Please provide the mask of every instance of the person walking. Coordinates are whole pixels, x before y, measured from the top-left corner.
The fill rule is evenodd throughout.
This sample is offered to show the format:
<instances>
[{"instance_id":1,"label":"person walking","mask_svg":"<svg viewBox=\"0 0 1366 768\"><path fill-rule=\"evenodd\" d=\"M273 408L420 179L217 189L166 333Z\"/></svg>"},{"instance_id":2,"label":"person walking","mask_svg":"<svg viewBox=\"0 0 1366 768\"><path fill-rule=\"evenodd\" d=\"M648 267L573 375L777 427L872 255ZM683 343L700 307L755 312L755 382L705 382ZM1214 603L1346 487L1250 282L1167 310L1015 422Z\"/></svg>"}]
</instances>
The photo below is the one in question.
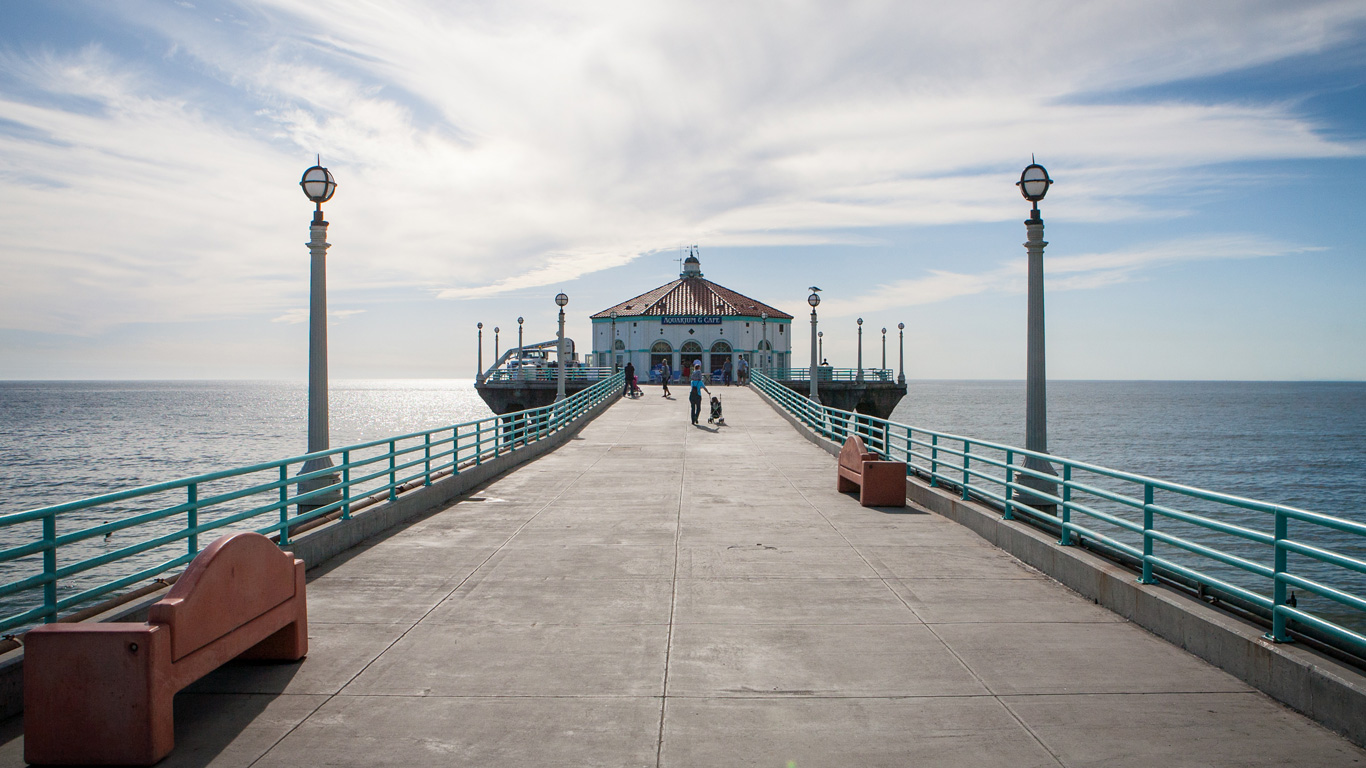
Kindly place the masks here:
<instances>
[{"instance_id":1,"label":"person walking","mask_svg":"<svg viewBox=\"0 0 1366 768\"><path fill-rule=\"evenodd\" d=\"M722 376L723 385L728 386L731 384L733 371L732 363L728 358L724 363L722 371L723 371Z\"/></svg>"},{"instance_id":2,"label":"person walking","mask_svg":"<svg viewBox=\"0 0 1366 768\"><path fill-rule=\"evenodd\" d=\"M630 396L635 376L635 369L633 363L628 361L624 369L624 388L623 397Z\"/></svg>"},{"instance_id":3,"label":"person walking","mask_svg":"<svg viewBox=\"0 0 1366 768\"><path fill-rule=\"evenodd\" d=\"M702 391L706 391L709 396L711 392L705 386L705 382L701 364L697 363L693 368L690 378L690 390L689 397L691 417L691 423L697 426L702 402Z\"/></svg>"},{"instance_id":4,"label":"person walking","mask_svg":"<svg viewBox=\"0 0 1366 768\"><path fill-rule=\"evenodd\" d=\"M671 396L668 384L672 374L671 367L668 361L662 361L660 369L661 381L663 388L663 397L668 398Z\"/></svg>"},{"instance_id":5,"label":"person walking","mask_svg":"<svg viewBox=\"0 0 1366 768\"><path fill-rule=\"evenodd\" d=\"M737 380L737 384L742 385L742 386L748 383L749 377L749 365L746 358L742 357L739 362L739 368Z\"/></svg>"}]
</instances>

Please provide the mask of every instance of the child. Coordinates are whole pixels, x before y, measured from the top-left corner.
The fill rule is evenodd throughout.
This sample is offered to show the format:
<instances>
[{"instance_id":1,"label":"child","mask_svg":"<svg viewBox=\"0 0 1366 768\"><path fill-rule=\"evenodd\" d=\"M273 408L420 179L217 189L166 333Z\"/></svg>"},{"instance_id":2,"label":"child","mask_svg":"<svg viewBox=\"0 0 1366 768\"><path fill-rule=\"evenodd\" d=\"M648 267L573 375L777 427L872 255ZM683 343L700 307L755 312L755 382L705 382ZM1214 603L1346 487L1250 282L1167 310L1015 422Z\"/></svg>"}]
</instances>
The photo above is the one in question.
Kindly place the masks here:
<instances>
[{"instance_id":1,"label":"child","mask_svg":"<svg viewBox=\"0 0 1366 768\"><path fill-rule=\"evenodd\" d=\"M714 423L720 426L724 426L725 422L722 413L722 405L718 396L712 396L710 402L710 416L707 423Z\"/></svg>"}]
</instances>

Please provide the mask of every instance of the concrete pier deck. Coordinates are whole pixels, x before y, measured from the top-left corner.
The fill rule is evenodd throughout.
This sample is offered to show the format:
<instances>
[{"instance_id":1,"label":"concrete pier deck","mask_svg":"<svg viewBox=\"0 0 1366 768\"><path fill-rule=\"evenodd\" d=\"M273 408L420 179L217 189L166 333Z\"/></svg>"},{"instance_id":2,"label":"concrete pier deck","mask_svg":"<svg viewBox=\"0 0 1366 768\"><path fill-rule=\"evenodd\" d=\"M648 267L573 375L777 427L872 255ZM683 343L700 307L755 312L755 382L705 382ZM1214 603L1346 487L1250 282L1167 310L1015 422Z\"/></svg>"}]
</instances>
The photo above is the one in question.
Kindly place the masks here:
<instances>
[{"instance_id":1,"label":"concrete pier deck","mask_svg":"<svg viewBox=\"0 0 1366 768\"><path fill-rule=\"evenodd\" d=\"M177 749L163 765L268 766L899 766L1364 766L1366 753L1210 665L1085 600L984 542L965 528L922 510L874 511L834 491L834 459L803 439L751 391L721 388L729 427L691 427L685 399L664 400L651 386L642 400L618 402L564 447L497 480L475 495L310 573L310 656L300 665L230 664L176 697ZM22 742L11 722L0 764L21 765Z\"/></svg>"}]
</instances>

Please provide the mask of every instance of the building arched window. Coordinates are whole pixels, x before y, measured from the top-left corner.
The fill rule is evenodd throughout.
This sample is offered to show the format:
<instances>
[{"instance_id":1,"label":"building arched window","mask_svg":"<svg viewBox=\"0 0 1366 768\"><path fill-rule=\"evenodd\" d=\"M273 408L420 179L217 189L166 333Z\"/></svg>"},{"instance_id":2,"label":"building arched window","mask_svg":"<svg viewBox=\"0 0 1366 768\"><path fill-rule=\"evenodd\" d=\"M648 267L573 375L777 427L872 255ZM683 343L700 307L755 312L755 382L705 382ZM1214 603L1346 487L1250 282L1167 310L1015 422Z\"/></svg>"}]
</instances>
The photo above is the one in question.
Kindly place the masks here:
<instances>
[{"instance_id":1,"label":"building arched window","mask_svg":"<svg viewBox=\"0 0 1366 768\"><path fill-rule=\"evenodd\" d=\"M761 350L772 351L772 344L766 340L762 340L758 342L757 349Z\"/></svg>"},{"instance_id":2,"label":"building arched window","mask_svg":"<svg viewBox=\"0 0 1366 768\"><path fill-rule=\"evenodd\" d=\"M696 341L691 340L684 343L681 348L681 352L688 354L699 354L703 351L701 345Z\"/></svg>"},{"instance_id":3,"label":"building arched window","mask_svg":"<svg viewBox=\"0 0 1366 768\"><path fill-rule=\"evenodd\" d=\"M723 340L719 340L712 344L710 351L713 354L729 354L732 352L732 348L730 344Z\"/></svg>"},{"instance_id":4,"label":"building arched window","mask_svg":"<svg viewBox=\"0 0 1366 768\"><path fill-rule=\"evenodd\" d=\"M614 349L618 351L624 351L626 347L624 341L618 338L615 342Z\"/></svg>"},{"instance_id":5,"label":"building arched window","mask_svg":"<svg viewBox=\"0 0 1366 768\"><path fill-rule=\"evenodd\" d=\"M667 341L661 340L656 342L652 345L651 352L654 354L666 354L672 352L672 347Z\"/></svg>"}]
</instances>

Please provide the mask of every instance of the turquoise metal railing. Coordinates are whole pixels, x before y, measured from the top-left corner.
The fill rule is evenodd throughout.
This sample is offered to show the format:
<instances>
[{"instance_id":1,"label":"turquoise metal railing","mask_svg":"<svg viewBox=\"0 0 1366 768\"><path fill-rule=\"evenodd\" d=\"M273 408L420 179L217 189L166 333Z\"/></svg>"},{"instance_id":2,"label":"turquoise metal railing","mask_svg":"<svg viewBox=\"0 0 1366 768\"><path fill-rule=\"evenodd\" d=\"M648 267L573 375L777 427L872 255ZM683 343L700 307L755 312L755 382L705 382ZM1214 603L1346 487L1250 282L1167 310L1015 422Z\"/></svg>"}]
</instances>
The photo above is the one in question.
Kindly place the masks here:
<instances>
[{"instance_id":1,"label":"turquoise metal railing","mask_svg":"<svg viewBox=\"0 0 1366 768\"><path fill-rule=\"evenodd\" d=\"M818 367L818 381L858 381L858 368L844 368ZM777 368L769 370L766 375L773 379L785 381L810 381L810 372L809 368ZM888 369L864 368L863 373L863 381L896 381L895 371Z\"/></svg>"},{"instance_id":2,"label":"turquoise metal railing","mask_svg":"<svg viewBox=\"0 0 1366 768\"><path fill-rule=\"evenodd\" d=\"M536 381L553 383L558 381L558 367L524 367L515 369L501 368L491 370L481 381L486 382L517 381ZM569 366L565 370L566 381L579 382L595 382L611 377L613 373L610 367Z\"/></svg>"},{"instance_id":3,"label":"turquoise metal railing","mask_svg":"<svg viewBox=\"0 0 1366 768\"><path fill-rule=\"evenodd\" d=\"M809 428L836 441L857 433L872 452L908 463L908 471L961 494L996 506L1005 519L1019 518L1059 533L1059 545L1086 544L1134 565L1140 582L1153 583L1159 577L1231 603L1270 622L1268 637L1279 642L1291 641L1290 630L1361 657L1366 649L1366 523L1187 486L1011 446L932 431L825 406L756 371L752 383ZM1024 466L1027 458L1044 460L1060 469L1060 477ZM1021 482L1028 477L1047 484L1043 489ZM1054 507L1056 515L1035 507Z\"/></svg>"},{"instance_id":4,"label":"turquoise metal railing","mask_svg":"<svg viewBox=\"0 0 1366 768\"><path fill-rule=\"evenodd\" d=\"M300 525L334 514L345 520L356 509L377 501L396 499L398 493L521 448L565 428L603 401L619 396L624 384L619 373L552 405L244 467L239 467L0 516L0 632L12 633L34 623L47 622L105 596L155 578L189 562L204 544L224 533L246 529L277 537L283 547ZM340 462L330 468L296 474L305 461L326 457ZM314 490L303 490L301 483L332 477L336 482ZM137 533L137 540L126 544L129 532Z\"/></svg>"}]
</instances>

